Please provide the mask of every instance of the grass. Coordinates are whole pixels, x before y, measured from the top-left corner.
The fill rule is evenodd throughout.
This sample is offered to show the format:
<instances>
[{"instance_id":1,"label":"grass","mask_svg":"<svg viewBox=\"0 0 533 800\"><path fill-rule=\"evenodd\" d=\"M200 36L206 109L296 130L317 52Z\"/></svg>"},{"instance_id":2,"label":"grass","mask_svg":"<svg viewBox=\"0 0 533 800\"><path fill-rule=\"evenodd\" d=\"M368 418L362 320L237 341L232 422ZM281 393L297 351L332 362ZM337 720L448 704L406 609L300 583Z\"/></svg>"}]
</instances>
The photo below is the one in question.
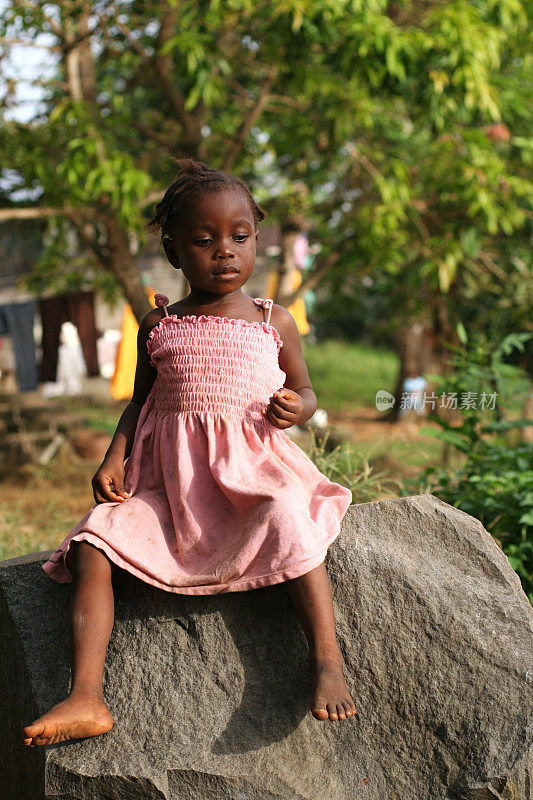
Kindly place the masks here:
<instances>
[{"instance_id":1,"label":"grass","mask_svg":"<svg viewBox=\"0 0 533 800\"><path fill-rule=\"evenodd\" d=\"M54 549L72 528L86 513L94 502L91 485L91 479L98 465L90 462L81 464L73 463L69 450L61 450L56 460L49 466L27 465L6 476L0 485L0 561L27 553Z\"/></svg>"},{"instance_id":2,"label":"grass","mask_svg":"<svg viewBox=\"0 0 533 800\"><path fill-rule=\"evenodd\" d=\"M375 395L377 390L384 389L393 394L400 362L396 354L388 350L375 348L359 343L349 343L339 340L329 340L315 345L305 343L302 349L317 398L319 407L334 411L340 411L347 407L362 406L375 406Z\"/></svg>"}]
</instances>

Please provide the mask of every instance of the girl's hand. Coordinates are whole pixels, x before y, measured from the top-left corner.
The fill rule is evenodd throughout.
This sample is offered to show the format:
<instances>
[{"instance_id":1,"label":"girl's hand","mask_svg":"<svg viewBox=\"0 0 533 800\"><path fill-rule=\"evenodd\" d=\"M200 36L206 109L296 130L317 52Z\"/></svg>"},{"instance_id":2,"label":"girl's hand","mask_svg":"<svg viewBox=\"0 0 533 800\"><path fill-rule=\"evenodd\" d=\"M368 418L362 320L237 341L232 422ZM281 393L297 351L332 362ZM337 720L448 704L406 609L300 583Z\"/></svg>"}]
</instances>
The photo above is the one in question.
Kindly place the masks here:
<instances>
[{"instance_id":1,"label":"girl's hand","mask_svg":"<svg viewBox=\"0 0 533 800\"><path fill-rule=\"evenodd\" d=\"M92 483L94 498L97 503L108 502L125 502L130 495L124 490L124 464L122 460L113 459L109 460L105 459L92 479Z\"/></svg>"},{"instance_id":2,"label":"girl's hand","mask_svg":"<svg viewBox=\"0 0 533 800\"><path fill-rule=\"evenodd\" d=\"M301 396L295 392L283 386L271 396L268 407L262 410L263 415L275 426L282 429L290 427L299 423L303 415L304 409L304 404Z\"/></svg>"}]
</instances>

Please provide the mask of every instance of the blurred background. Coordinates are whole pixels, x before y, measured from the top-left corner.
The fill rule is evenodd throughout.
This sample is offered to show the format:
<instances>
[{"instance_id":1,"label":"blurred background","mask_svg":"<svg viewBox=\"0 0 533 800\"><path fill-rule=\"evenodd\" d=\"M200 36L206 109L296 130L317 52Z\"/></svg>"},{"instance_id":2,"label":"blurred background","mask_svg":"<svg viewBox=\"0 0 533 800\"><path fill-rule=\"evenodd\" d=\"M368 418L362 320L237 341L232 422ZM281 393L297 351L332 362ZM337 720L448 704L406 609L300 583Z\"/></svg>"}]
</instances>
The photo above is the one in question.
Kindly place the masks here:
<instances>
[{"instance_id":1,"label":"blurred background","mask_svg":"<svg viewBox=\"0 0 533 800\"><path fill-rule=\"evenodd\" d=\"M162 291L174 303L188 292L146 224L175 173L171 156L189 156L241 176L268 214L259 229L256 271L243 290L251 296L271 297L292 311L320 408L307 425L288 432L327 476L351 488L354 503L429 492L479 518L505 552L533 603L533 337L532 308L533 130L532 5L525 0L356 2L321 0L115 2L0 0L0 559L55 547L94 503L91 482L133 388L138 323Z\"/></svg>"}]
</instances>

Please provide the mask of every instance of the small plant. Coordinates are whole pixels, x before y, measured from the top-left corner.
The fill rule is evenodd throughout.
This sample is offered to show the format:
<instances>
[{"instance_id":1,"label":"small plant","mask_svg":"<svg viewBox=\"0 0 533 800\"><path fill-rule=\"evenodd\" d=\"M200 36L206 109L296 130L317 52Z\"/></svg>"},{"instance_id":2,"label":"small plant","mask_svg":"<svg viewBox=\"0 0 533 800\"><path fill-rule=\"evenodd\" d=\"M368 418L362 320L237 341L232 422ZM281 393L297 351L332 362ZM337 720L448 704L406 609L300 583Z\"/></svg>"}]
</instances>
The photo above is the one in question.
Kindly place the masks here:
<instances>
[{"instance_id":1,"label":"small plant","mask_svg":"<svg viewBox=\"0 0 533 800\"><path fill-rule=\"evenodd\" d=\"M330 450L326 445L331 433L329 428L318 442L314 429L310 429L311 439L307 452L308 456L322 473L331 480L349 488L352 492L353 498L352 502L357 503L367 502L378 499L382 494L397 494L401 484L388 476L388 472L374 472L373 468L362 453L354 451L350 445L343 443Z\"/></svg>"},{"instance_id":2,"label":"small plant","mask_svg":"<svg viewBox=\"0 0 533 800\"><path fill-rule=\"evenodd\" d=\"M506 554L512 567L519 576L524 590L533 605L533 446L519 439L522 428L533 424L531 420L506 418L510 406L517 403L531 387L525 372L518 367L505 363L503 359L514 349L523 351L525 342L533 337L530 333L510 334L492 351L486 341L478 338L470 342L463 327L458 330L463 346L454 349L451 373L445 376L432 376L442 393L471 397L473 392L480 396L485 395L488 402L479 407L469 402L459 408L461 418L459 424L453 426L433 413L429 416L441 429L422 427L419 432L436 437L464 454L464 462L457 470L431 466L425 470L422 480L434 495L480 520ZM412 490L405 486L406 493Z\"/></svg>"}]
</instances>

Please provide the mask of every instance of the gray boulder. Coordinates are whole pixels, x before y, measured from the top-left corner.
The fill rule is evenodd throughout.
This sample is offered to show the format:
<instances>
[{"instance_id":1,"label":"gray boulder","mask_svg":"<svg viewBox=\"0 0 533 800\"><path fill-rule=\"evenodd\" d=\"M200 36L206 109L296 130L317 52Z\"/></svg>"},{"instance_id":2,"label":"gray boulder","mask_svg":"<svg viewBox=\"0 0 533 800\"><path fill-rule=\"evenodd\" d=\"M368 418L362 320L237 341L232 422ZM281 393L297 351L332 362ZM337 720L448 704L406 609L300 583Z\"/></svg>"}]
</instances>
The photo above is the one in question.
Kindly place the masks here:
<instances>
[{"instance_id":1,"label":"gray boulder","mask_svg":"<svg viewBox=\"0 0 533 800\"><path fill-rule=\"evenodd\" d=\"M30 749L22 744L22 727L66 696L69 686L67 607L70 586L54 583L40 567L49 554L36 554L0 563L1 691L0 783L2 800L193 800L529 800L533 797L532 742L532 609L505 555L479 521L429 494L351 506L325 560L334 599L339 644L345 659L345 674L358 714L344 721L320 722L309 713L309 676L306 640L283 584L249 591L197 597L164 593L119 570L115 577L116 621L106 660L105 697L116 721L112 730L101 737Z\"/></svg>"}]
</instances>

